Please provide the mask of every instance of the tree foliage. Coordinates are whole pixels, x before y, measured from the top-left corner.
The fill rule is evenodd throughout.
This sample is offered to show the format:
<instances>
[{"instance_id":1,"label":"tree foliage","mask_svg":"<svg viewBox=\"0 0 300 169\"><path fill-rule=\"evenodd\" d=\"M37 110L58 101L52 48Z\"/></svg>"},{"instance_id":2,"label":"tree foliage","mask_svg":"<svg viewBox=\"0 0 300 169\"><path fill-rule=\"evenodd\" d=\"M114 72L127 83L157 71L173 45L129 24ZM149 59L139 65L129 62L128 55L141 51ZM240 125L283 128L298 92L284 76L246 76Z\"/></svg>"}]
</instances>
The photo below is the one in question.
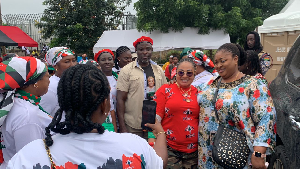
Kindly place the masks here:
<instances>
[{"instance_id":1,"label":"tree foliage","mask_svg":"<svg viewBox=\"0 0 300 169\"><path fill-rule=\"evenodd\" d=\"M235 43L239 40L243 41L244 37L249 31L253 31L257 26L261 25L264 19L274 14L277 14L289 0L140 0L134 4L137 11L138 20L137 27L140 30L148 31L159 30L163 32L167 32L170 30L180 31L187 27L195 27L199 29L198 33L203 34L208 34L210 29L216 30L219 29L224 29L226 33L229 33L231 41Z\"/></svg>"},{"instance_id":2,"label":"tree foliage","mask_svg":"<svg viewBox=\"0 0 300 169\"><path fill-rule=\"evenodd\" d=\"M73 50L78 53L88 52L88 50L91 50L94 45L105 30L112 29L116 29L120 22L123 15L123 11L128 4L132 1L130 0L44 0L43 4L49 6L45 10L41 19L41 22L37 23L38 27L42 28L42 33L45 38L52 38L51 45L54 46L68 46Z\"/></svg>"}]
</instances>

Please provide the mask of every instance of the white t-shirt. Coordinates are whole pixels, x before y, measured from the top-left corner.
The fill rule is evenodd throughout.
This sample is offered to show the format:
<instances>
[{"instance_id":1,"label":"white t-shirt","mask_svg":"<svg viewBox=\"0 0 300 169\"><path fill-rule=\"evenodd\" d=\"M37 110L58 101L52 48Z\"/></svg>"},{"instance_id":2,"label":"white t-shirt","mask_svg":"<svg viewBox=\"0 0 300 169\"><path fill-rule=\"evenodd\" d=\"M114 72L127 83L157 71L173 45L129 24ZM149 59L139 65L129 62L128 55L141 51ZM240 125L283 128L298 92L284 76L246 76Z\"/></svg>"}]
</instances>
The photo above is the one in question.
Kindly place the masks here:
<instances>
[{"instance_id":1,"label":"white t-shirt","mask_svg":"<svg viewBox=\"0 0 300 169\"><path fill-rule=\"evenodd\" d=\"M3 145L6 147L2 149L4 160L4 166L14 155L14 154L24 147L24 146L32 141L37 139L41 139L45 137L45 128L51 123L52 119L49 115L39 109L39 107L34 105L28 101L14 97L14 103L12 108L8 114L5 120L1 130L3 138Z\"/></svg>"},{"instance_id":2,"label":"white t-shirt","mask_svg":"<svg viewBox=\"0 0 300 169\"><path fill-rule=\"evenodd\" d=\"M148 144L145 140L136 135L128 133L117 133L105 131L103 134L93 133L88 133L80 134L72 133L65 135L57 134L53 137L54 143L50 148L50 152L53 158L54 163L58 166L66 167L66 165L79 165L88 169L107 168L128 168L141 169L143 163L146 169L163 169L163 161ZM25 146L22 150L21 150L10 160L7 169L31 168L50 168L50 161L45 148L43 140L36 140Z\"/></svg>"},{"instance_id":3,"label":"white t-shirt","mask_svg":"<svg viewBox=\"0 0 300 169\"><path fill-rule=\"evenodd\" d=\"M48 92L45 95L41 96L41 100L40 104L46 112L47 112L52 116L54 117L55 114L59 108L57 92L57 89L60 78L54 75L50 77L50 83L48 88Z\"/></svg>"},{"instance_id":4,"label":"white t-shirt","mask_svg":"<svg viewBox=\"0 0 300 169\"><path fill-rule=\"evenodd\" d=\"M191 85L196 86L197 86L204 83L208 83L213 77L213 76L209 71L205 70L199 74L195 76L194 80Z\"/></svg>"}]
</instances>

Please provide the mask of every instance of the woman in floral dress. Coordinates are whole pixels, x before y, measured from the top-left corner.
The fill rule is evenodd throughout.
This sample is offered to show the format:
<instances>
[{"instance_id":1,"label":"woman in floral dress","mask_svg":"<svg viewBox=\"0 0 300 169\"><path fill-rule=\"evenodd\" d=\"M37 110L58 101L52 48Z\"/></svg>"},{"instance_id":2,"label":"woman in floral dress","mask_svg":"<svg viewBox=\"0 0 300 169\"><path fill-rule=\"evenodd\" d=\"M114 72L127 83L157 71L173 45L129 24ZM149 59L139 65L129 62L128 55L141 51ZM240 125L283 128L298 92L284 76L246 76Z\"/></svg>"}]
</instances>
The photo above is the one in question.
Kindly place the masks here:
<instances>
[{"instance_id":1,"label":"woman in floral dress","mask_svg":"<svg viewBox=\"0 0 300 169\"><path fill-rule=\"evenodd\" d=\"M215 106L219 116L219 120L228 128L241 132L245 134L250 151L249 155L248 162L245 168L251 168L262 169L266 168L264 156L272 152L272 148L275 144L276 122L275 108L268 88L263 82L253 77L244 74L238 70L238 65L244 65L246 55L243 49L239 45L228 43L221 46L217 51L215 58L215 68L221 76L216 79L211 81L206 85L198 86L199 93L198 96L198 101L200 105L199 125L198 160L198 167L207 169L216 168L222 168L212 159L212 151L214 136L217 132L219 124L215 116L214 105L212 104L215 92L217 87L217 83L221 80L221 82Z\"/></svg>"}]
</instances>

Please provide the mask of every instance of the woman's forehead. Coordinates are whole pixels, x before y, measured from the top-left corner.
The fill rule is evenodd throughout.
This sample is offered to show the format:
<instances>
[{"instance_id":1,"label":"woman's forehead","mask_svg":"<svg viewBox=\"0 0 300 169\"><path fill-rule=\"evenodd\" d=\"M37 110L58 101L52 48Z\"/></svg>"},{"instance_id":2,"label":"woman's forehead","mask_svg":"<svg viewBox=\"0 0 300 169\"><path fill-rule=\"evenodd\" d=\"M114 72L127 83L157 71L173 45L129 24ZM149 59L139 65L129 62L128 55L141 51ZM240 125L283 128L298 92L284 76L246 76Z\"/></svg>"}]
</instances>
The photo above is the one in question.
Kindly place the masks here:
<instances>
[{"instance_id":1,"label":"woman's forehead","mask_svg":"<svg viewBox=\"0 0 300 169\"><path fill-rule=\"evenodd\" d=\"M193 64L187 61L185 61L183 62L178 65L178 69L187 70L192 70L194 68Z\"/></svg>"},{"instance_id":2,"label":"woman's forehead","mask_svg":"<svg viewBox=\"0 0 300 169\"><path fill-rule=\"evenodd\" d=\"M232 56L232 52L225 50L221 50L216 53L214 58L215 60L223 58L227 58Z\"/></svg>"}]
</instances>

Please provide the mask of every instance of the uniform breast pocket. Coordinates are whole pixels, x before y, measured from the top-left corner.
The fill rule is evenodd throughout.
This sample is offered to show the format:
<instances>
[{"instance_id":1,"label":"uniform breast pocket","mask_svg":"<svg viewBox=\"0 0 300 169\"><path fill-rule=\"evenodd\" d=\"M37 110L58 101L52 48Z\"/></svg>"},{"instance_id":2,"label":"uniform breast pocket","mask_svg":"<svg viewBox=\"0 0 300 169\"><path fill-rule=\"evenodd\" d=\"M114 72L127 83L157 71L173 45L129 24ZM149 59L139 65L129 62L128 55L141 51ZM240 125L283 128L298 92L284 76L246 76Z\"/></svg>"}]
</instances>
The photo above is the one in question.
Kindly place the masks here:
<instances>
[{"instance_id":1,"label":"uniform breast pocket","mask_svg":"<svg viewBox=\"0 0 300 169\"><path fill-rule=\"evenodd\" d=\"M130 90L133 90L131 89L136 90L141 83L140 82L140 77L138 76L131 76L130 79L129 83L130 81Z\"/></svg>"}]
</instances>

